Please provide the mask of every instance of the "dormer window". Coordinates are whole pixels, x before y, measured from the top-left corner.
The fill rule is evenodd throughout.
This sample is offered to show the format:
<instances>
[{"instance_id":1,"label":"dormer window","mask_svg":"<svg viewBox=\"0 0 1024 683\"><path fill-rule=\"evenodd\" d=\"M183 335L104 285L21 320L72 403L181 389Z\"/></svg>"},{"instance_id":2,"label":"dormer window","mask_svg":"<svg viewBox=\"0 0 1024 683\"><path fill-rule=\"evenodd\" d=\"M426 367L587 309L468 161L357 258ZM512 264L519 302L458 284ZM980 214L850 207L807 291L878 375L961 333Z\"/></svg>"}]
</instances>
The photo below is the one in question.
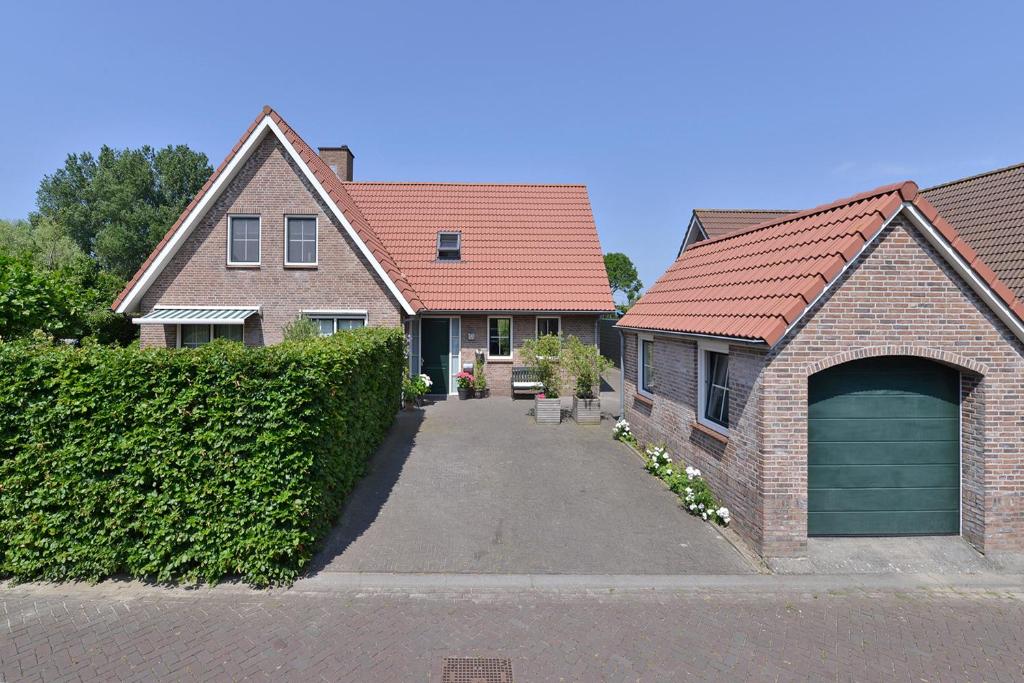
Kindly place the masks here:
<instances>
[{"instance_id":1,"label":"dormer window","mask_svg":"<svg viewBox=\"0 0 1024 683\"><path fill-rule=\"evenodd\" d=\"M461 260L461 234L458 232L439 232L437 239L437 256L438 260L456 261Z\"/></svg>"}]
</instances>

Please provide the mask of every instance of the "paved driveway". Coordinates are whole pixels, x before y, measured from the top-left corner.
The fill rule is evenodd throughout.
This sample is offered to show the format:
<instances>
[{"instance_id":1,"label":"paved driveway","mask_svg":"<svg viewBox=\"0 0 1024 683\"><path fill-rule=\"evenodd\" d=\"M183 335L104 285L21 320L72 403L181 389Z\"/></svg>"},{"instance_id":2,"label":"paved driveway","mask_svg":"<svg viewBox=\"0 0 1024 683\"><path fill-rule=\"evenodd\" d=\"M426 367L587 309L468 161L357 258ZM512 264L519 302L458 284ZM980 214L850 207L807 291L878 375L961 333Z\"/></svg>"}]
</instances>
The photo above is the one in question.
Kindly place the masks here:
<instances>
[{"instance_id":1,"label":"paved driveway","mask_svg":"<svg viewBox=\"0 0 1024 683\"><path fill-rule=\"evenodd\" d=\"M644 470L639 459L611 437L611 423L583 428L570 421L559 425L536 425L528 414L533 401L493 397L485 400L441 401L422 410L401 413L388 438L371 463L371 471L353 493L339 522L313 566L314 572L399 572L623 574L704 574L753 572L747 562L712 526L686 514L677 504L677 498Z\"/></svg>"}]
</instances>

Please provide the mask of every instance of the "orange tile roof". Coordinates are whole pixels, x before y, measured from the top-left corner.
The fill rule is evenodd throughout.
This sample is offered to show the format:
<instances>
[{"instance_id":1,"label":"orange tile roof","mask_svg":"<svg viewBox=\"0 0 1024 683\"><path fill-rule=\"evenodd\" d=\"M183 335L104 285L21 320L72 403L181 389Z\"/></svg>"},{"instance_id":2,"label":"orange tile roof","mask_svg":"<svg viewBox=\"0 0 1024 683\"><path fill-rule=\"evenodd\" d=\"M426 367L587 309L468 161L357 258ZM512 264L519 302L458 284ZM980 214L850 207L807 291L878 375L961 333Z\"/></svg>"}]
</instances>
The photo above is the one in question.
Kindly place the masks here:
<instances>
[{"instance_id":1,"label":"orange tile roof","mask_svg":"<svg viewBox=\"0 0 1024 683\"><path fill-rule=\"evenodd\" d=\"M1024 296L1024 163L935 186L921 192L957 230L963 238L1019 297Z\"/></svg>"},{"instance_id":2,"label":"orange tile roof","mask_svg":"<svg viewBox=\"0 0 1024 683\"><path fill-rule=\"evenodd\" d=\"M601 249L586 188L580 185L548 185L348 182L343 184L428 309L495 311L614 311ZM461 262L436 260L436 243L438 231L459 231L462 237Z\"/></svg>"},{"instance_id":3,"label":"orange tile roof","mask_svg":"<svg viewBox=\"0 0 1024 683\"><path fill-rule=\"evenodd\" d=\"M614 307L586 188L578 185L451 184L439 183L343 183L303 139L269 106L260 113L111 305L116 310L265 117L271 117L415 312L431 310L521 311L614 311ZM436 232L447 230L462 232L462 261L436 261Z\"/></svg>"},{"instance_id":4,"label":"orange tile roof","mask_svg":"<svg viewBox=\"0 0 1024 683\"><path fill-rule=\"evenodd\" d=\"M697 218L709 239L713 239L781 217L795 212L791 210L737 209L694 209L693 213Z\"/></svg>"},{"instance_id":5,"label":"orange tile roof","mask_svg":"<svg viewBox=\"0 0 1024 683\"><path fill-rule=\"evenodd\" d=\"M888 186L774 220L715 239L693 243L617 324L622 327L737 338L774 345L822 292L863 249L906 202L913 202L950 244L1020 318L1024 312L1024 307L925 198L918 196L917 185L910 181Z\"/></svg>"}]
</instances>

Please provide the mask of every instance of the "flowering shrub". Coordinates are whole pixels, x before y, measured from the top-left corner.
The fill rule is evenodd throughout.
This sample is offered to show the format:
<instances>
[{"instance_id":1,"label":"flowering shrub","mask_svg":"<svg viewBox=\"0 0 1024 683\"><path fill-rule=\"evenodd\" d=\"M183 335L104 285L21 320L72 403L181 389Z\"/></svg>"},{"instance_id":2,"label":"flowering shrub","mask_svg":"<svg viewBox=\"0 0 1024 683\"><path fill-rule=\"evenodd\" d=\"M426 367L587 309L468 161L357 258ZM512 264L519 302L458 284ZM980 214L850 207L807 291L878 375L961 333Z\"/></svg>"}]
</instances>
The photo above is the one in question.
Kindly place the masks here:
<instances>
[{"instance_id":1,"label":"flowering shrub","mask_svg":"<svg viewBox=\"0 0 1024 683\"><path fill-rule=\"evenodd\" d=\"M455 377L459 389L468 389L473 387L474 383L474 375L465 371L460 371Z\"/></svg>"},{"instance_id":2,"label":"flowering shrub","mask_svg":"<svg viewBox=\"0 0 1024 683\"><path fill-rule=\"evenodd\" d=\"M624 418L615 423L613 430L613 437L617 440L625 442L635 446L637 441L631 431L629 423Z\"/></svg>"},{"instance_id":3,"label":"flowering shrub","mask_svg":"<svg viewBox=\"0 0 1024 683\"><path fill-rule=\"evenodd\" d=\"M405 377L403 381L403 395L406 401L410 401L414 403L418 402L419 398L426 394L432 386L432 380L427 374L421 374L414 377Z\"/></svg>"},{"instance_id":4,"label":"flowering shrub","mask_svg":"<svg viewBox=\"0 0 1024 683\"><path fill-rule=\"evenodd\" d=\"M646 470L664 481L669 488L681 498L684 508L693 515L712 521L722 526L727 526L731 520L731 514L727 507L721 506L699 469L689 466L682 467L682 463L673 461L664 446L656 445L648 445L643 452ZM636 446L636 440L632 433L628 422L623 419L617 422L613 430L614 439Z\"/></svg>"}]
</instances>

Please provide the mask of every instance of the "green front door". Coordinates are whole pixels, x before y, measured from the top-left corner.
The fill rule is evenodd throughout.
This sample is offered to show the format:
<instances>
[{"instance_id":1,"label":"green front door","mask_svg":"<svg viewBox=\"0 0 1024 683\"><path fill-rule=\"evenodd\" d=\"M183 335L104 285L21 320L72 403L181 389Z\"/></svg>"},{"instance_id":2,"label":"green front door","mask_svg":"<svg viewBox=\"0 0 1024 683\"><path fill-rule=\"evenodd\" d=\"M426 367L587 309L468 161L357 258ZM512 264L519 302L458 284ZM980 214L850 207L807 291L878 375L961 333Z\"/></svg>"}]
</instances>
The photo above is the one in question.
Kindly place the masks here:
<instances>
[{"instance_id":1,"label":"green front door","mask_svg":"<svg viewBox=\"0 0 1024 683\"><path fill-rule=\"evenodd\" d=\"M449 346L449 329L450 321L446 318L424 318L421 322L421 371L432 379L433 383L430 390L430 394L447 394L450 363Z\"/></svg>"},{"instance_id":2,"label":"green front door","mask_svg":"<svg viewBox=\"0 0 1024 683\"><path fill-rule=\"evenodd\" d=\"M808 535L883 535L956 534L959 530L959 379L957 371L931 361L908 357L885 357L853 361L809 377L808 444Z\"/></svg>"}]
</instances>

